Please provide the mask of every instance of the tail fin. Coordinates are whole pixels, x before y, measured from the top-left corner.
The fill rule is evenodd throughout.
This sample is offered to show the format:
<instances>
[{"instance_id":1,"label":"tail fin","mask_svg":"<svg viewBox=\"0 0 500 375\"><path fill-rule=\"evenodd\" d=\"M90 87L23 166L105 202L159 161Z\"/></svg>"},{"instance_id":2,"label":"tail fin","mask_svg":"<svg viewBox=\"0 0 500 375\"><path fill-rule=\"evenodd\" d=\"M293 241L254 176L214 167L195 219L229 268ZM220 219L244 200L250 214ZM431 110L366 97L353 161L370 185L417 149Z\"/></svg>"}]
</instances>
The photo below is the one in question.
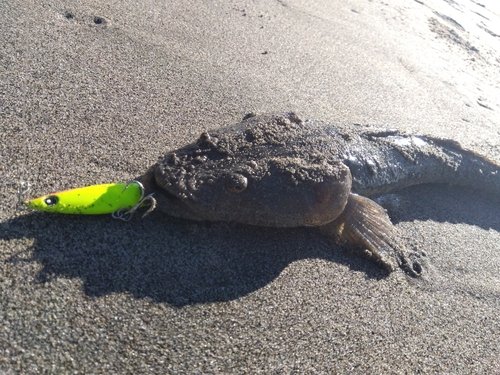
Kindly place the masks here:
<instances>
[{"instance_id":1,"label":"tail fin","mask_svg":"<svg viewBox=\"0 0 500 375\"><path fill-rule=\"evenodd\" d=\"M500 201L500 165L493 161L473 151L465 149L456 141L438 138L434 138L428 137L436 146L441 147L442 154L448 168L442 174L443 182L468 188L486 194L488 199L498 202Z\"/></svg>"}]
</instances>

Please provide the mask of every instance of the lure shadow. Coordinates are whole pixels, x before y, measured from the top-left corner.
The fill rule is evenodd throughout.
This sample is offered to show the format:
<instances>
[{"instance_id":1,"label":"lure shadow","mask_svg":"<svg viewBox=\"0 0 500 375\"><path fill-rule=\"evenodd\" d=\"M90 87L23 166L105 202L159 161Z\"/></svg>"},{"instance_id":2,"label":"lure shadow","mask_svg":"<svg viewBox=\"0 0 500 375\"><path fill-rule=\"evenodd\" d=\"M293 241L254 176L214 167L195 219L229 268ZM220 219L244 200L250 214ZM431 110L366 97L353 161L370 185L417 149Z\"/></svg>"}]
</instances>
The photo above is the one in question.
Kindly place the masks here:
<instances>
[{"instance_id":1,"label":"lure shadow","mask_svg":"<svg viewBox=\"0 0 500 375\"><path fill-rule=\"evenodd\" d=\"M212 224L173 219L157 212L142 220L137 218L127 223L112 220L107 216L93 217L54 215L32 213L2 224L7 229L0 237L5 239L30 237L35 239L32 255L27 261L36 261L44 266L38 277L38 282L44 283L58 277L81 278L84 282L84 292L91 296L98 296L119 292L127 292L138 298L149 298L157 302L165 302L175 306L237 299L270 283L293 261L306 258L320 258L347 265L352 269L363 271L370 278L383 278L387 276L386 272L376 265L334 245L319 237L315 230L306 228L290 229L262 228L221 223ZM500 222L488 223L492 210L498 210L498 205L492 208L492 203L462 191L424 186L410 189L402 193L403 200L413 206L414 210L405 210L397 215L397 221L425 220L429 219L442 222L463 222L500 231ZM11 262L26 261L22 253L10 258ZM452 207L442 208L443 201L451 201ZM474 215L463 211L474 207Z\"/></svg>"}]
</instances>

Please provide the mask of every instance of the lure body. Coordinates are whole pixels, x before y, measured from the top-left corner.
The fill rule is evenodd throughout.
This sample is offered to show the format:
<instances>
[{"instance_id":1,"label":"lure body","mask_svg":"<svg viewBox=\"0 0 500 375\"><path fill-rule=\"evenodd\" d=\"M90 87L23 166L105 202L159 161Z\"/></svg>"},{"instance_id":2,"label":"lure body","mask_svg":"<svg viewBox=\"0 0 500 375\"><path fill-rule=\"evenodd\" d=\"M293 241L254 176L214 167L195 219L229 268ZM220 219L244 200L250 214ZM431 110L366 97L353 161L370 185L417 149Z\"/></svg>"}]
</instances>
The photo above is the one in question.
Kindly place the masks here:
<instances>
[{"instance_id":1,"label":"lure body","mask_svg":"<svg viewBox=\"0 0 500 375\"><path fill-rule=\"evenodd\" d=\"M113 213L121 209L130 209L136 205L142 198L141 185L134 183L114 183L108 184L93 185L54 193L36 198L25 202L32 209L48 212L53 212L67 214L79 214L92 215Z\"/></svg>"}]
</instances>

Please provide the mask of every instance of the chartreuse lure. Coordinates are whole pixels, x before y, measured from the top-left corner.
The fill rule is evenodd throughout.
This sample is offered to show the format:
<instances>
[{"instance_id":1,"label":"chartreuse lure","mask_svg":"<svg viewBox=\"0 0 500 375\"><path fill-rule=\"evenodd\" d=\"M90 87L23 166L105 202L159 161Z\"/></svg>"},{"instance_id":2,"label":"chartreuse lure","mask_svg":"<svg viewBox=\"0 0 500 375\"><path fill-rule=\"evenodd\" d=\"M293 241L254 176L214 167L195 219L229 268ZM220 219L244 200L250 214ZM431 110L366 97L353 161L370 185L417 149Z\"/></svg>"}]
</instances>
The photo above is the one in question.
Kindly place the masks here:
<instances>
[{"instance_id":1,"label":"chartreuse lure","mask_svg":"<svg viewBox=\"0 0 500 375\"><path fill-rule=\"evenodd\" d=\"M107 214L112 213L113 217L128 220L133 212L147 201L148 199L153 207L148 210L148 212L154 208L154 198L150 195L144 198L144 189L141 183L137 181L133 181L128 183L118 183L94 185L54 193L36 198L25 202L29 208L47 212L53 212L67 214L81 214L90 215Z\"/></svg>"}]
</instances>

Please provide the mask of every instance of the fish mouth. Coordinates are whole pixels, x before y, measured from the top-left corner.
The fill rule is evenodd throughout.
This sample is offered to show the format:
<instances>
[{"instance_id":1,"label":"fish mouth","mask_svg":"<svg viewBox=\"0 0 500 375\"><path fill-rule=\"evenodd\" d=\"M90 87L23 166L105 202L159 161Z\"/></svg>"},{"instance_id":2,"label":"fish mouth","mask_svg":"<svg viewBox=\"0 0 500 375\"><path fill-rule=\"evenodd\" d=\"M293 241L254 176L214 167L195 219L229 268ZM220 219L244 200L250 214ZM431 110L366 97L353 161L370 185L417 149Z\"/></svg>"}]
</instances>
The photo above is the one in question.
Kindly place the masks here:
<instances>
[{"instance_id":1,"label":"fish mouth","mask_svg":"<svg viewBox=\"0 0 500 375\"><path fill-rule=\"evenodd\" d=\"M205 219L199 215L199 213L194 212L193 208L189 206L186 201L178 197L174 194L162 188L158 187L154 195L157 203L157 207L163 212L171 216L192 220L201 221Z\"/></svg>"},{"instance_id":2,"label":"fish mouth","mask_svg":"<svg viewBox=\"0 0 500 375\"><path fill-rule=\"evenodd\" d=\"M195 213L190 208L186 201L167 188L163 187L157 182L155 174L155 168L151 167L141 179L145 190L145 195L154 193L153 197L155 198L158 209L167 214L172 216L194 220L204 220L200 216Z\"/></svg>"},{"instance_id":3,"label":"fish mouth","mask_svg":"<svg viewBox=\"0 0 500 375\"><path fill-rule=\"evenodd\" d=\"M178 205L182 203L182 200L173 193L165 189L160 187L156 183L156 188L154 193L156 197L161 196L162 198L167 200L173 204L174 204Z\"/></svg>"}]
</instances>

